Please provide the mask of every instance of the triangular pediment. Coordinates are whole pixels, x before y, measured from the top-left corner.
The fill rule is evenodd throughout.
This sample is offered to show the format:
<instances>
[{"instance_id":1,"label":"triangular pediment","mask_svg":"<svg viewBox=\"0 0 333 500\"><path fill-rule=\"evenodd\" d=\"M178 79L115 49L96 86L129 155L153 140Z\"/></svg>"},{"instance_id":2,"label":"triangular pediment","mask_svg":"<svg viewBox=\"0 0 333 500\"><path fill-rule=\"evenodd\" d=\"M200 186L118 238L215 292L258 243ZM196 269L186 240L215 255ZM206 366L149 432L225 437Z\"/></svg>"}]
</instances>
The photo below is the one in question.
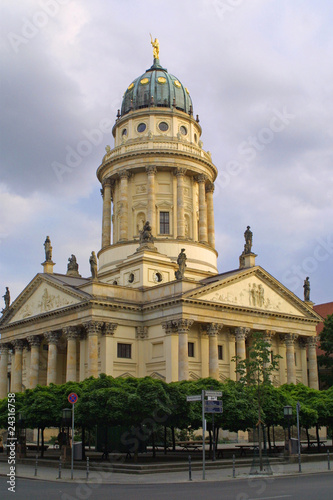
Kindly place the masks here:
<instances>
[{"instance_id":1,"label":"triangular pediment","mask_svg":"<svg viewBox=\"0 0 333 500\"><path fill-rule=\"evenodd\" d=\"M226 276L220 275L220 279L209 284L194 292L190 292L186 297L212 303L270 312L302 317L307 317L311 316L317 318L316 313L307 305L260 267L256 267L249 269L239 271Z\"/></svg>"},{"instance_id":2,"label":"triangular pediment","mask_svg":"<svg viewBox=\"0 0 333 500\"><path fill-rule=\"evenodd\" d=\"M73 287L67 286L59 281L42 275L37 275L21 294L17 298L11 306L10 317L6 322L10 324L37 316L82 302L82 300L86 300L85 294L79 291L73 290Z\"/></svg>"}]
</instances>

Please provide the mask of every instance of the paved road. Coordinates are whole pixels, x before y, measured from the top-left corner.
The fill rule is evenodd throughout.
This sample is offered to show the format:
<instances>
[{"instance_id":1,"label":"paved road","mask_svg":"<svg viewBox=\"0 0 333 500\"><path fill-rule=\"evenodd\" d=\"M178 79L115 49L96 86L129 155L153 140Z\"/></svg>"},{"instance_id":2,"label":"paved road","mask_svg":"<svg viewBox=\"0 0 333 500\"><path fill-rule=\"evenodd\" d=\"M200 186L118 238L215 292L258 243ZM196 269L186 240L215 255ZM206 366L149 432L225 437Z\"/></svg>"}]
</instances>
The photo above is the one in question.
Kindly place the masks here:
<instances>
[{"instance_id":1,"label":"paved road","mask_svg":"<svg viewBox=\"0 0 333 500\"><path fill-rule=\"evenodd\" d=\"M102 484L58 483L54 481L47 481L23 479L17 479L16 490L15 494L7 492L6 478L0 477L0 500L6 500L10 498L17 500L108 500L185 500L189 498L193 500L211 499L220 500L333 500L333 473L307 474L293 476L270 478L252 478L221 482L200 482L169 484L146 484L136 485Z\"/></svg>"}]
</instances>

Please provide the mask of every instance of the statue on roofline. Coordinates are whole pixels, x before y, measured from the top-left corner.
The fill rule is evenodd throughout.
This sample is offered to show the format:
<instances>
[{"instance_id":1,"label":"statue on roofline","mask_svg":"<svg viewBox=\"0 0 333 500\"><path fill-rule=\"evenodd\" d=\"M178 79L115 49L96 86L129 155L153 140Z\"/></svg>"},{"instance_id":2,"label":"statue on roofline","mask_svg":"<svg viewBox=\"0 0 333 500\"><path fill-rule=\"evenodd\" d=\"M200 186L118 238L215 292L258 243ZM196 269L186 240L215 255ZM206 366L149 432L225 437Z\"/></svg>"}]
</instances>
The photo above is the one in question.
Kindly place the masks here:
<instances>
[{"instance_id":1,"label":"statue on roofline","mask_svg":"<svg viewBox=\"0 0 333 500\"><path fill-rule=\"evenodd\" d=\"M247 226L247 228L244 234L245 239L244 252L246 254L250 254L251 252L252 246L252 242L253 234L251 230L250 231L250 226Z\"/></svg>"},{"instance_id":2,"label":"statue on roofline","mask_svg":"<svg viewBox=\"0 0 333 500\"><path fill-rule=\"evenodd\" d=\"M157 38L153 41L152 35L150 33L151 39L151 44L153 48L153 55L154 59L159 59L159 42Z\"/></svg>"},{"instance_id":3,"label":"statue on roofline","mask_svg":"<svg viewBox=\"0 0 333 500\"><path fill-rule=\"evenodd\" d=\"M179 269L175 272L175 276L177 280L181 280L184 276L185 273L186 263L187 258L185 252L185 248L181 249L181 253L178 255L177 262Z\"/></svg>"},{"instance_id":4,"label":"statue on roofline","mask_svg":"<svg viewBox=\"0 0 333 500\"><path fill-rule=\"evenodd\" d=\"M45 255L45 261L48 262L52 262L52 248L50 238L51 237L47 236L45 242L44 241Z\"/></svg>"},{"instance_id":5,"label":"statue on roofline","mask_svg":"<svg viewBox=\"0 0 333 500\"><path fill-rule=\"evenodd\" d=\"M305 277L307 278L304 281L304 286L303 284L304 292L304 301L310 301L310 284L309 277Z\"/></svg>"},{"instance_id":6,"label":"statue on roofline","mask_svg":"<svg viewBox=\"0 0 333 500\"><path fill-rule=\"evenodd\" d=\"M6 287L6 291L3 297L4 299L5 305L5 309L8 309L10 305L10 294L9 289L10 288Z\"/></svg>"},{"instance_id":7,"label":"statue on roofline","mask_svg":"<svg viewBox=\"0 0 333 500\"><path fill-rule=\"evenodd\" d=\"M91 271L92 279L97 279L97 259L96 255L94 251L92 251L91 255L89 260L90 266Z\"/></svg>"}]
</instances>

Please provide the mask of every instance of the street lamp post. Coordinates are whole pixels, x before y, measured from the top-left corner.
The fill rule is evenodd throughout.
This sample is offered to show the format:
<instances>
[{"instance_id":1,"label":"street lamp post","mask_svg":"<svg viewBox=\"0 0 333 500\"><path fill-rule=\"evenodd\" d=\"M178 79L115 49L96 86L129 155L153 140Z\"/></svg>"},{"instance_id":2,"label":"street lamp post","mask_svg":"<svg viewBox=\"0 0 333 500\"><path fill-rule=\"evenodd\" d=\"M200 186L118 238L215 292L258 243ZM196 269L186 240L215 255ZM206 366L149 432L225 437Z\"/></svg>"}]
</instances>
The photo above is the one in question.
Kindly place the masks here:
<instances>
[{"instance_id":1,"label":"street lamp post","mask_svg":"<svg viewBox=\"0 0 333 500\"><path fill-rule=\"evenodd\" d=\"M290 422L292 415L292 407L289 405L288 405L284 407L284 416L287 420L288 424L288 451L289 455L291 451L290 443L291 437L290 426Z\"/></svg>"}]
</instances>

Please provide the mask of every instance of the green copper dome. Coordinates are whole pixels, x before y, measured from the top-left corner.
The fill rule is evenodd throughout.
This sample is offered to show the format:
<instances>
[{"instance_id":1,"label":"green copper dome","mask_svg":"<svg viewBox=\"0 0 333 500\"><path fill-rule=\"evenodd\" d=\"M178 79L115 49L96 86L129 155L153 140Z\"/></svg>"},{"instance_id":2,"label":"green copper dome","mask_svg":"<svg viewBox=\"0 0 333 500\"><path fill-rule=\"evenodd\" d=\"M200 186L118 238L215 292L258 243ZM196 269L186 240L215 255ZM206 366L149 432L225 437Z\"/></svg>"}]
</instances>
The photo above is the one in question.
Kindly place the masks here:
<instances>
[{"instance_id":1,"label":"green copper dome","mask_svg":"<svg viewBox=\"0 0 333 500\"><path fill-rule=\"evenodd\" d=\"M175 76L168 73L167 69L163 68L159 63L159 59L154 59L154 64L141 76L135 79L128 87L124 95L121 108L121 117L133 110L150 107L175 108L192 115L193 113L192 101L188 91Z\"/></svg>"}]
</instances>

